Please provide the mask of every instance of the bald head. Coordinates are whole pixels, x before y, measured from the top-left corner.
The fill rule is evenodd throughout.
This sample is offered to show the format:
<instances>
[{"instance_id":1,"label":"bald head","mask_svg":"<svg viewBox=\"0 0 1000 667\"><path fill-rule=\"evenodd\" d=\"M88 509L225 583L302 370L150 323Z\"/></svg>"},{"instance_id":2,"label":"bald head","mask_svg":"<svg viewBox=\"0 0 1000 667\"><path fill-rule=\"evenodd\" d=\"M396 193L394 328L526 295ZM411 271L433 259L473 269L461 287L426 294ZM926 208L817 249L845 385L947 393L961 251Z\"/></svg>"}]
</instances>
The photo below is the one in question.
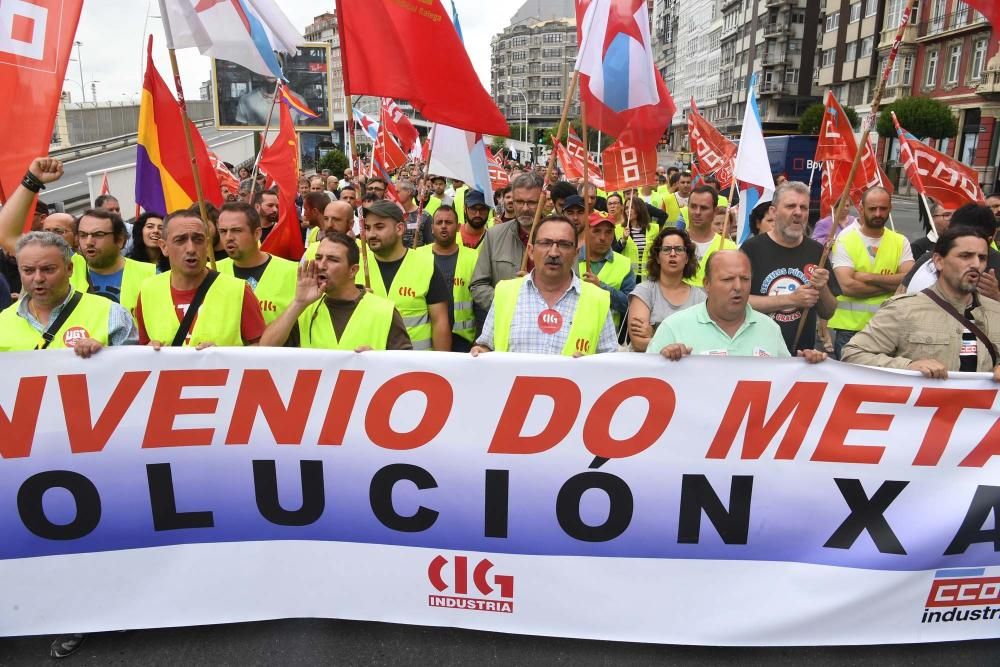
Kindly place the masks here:
<instances>
[{"instance_id":1,"label":"bald head","mask_svg":"<svg viewBox=\"0 0 1000 667\"><path fill-rule=\"evenodd\" d=\"M67 213L51 213L43 220L41 230L54 233L62 237L71 248L75 250L77 246L77 242L75 230L75 220L73 216Z\"/></svg>"},{"instance_id":2,"label":"bald head","mask_svg":"<svg viewBox=\"0 0 1000 667\"><path fill-rule=\"evenodd\" d=\"M353 219L354 209L352 205L346 201L338 200L329 203L324 209L324 231L336 231L342 234L350 234L353 227Z\"/></svg>"}]
</instances>

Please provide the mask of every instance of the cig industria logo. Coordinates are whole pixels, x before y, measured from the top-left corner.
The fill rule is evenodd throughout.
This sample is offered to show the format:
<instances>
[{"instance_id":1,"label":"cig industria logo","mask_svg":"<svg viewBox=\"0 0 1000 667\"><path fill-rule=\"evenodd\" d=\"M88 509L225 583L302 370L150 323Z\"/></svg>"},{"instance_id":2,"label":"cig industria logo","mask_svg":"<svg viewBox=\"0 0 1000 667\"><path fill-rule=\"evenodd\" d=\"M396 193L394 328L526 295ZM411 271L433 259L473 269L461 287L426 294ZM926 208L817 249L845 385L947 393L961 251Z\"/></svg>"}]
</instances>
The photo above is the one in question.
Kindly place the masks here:
<instances>
[{"instance_id":1,"label":"cig industria logo","mask_svg":"<svg viewBox=\"0 0 1000 667\"><path fill-rule=\"evenodd\" d=\"M457 555L450 559L438 554L429 564L427 573L430 584L440 593L428 595L428 605L434 607L503 613L514 613L514 577L510 575L493 573L494 564L485 557L477 562L471 562L467 556ZM475 589L470 596L470 584ZM473 597L477 592L483 597Z\"/></svg>"}]
</instances>

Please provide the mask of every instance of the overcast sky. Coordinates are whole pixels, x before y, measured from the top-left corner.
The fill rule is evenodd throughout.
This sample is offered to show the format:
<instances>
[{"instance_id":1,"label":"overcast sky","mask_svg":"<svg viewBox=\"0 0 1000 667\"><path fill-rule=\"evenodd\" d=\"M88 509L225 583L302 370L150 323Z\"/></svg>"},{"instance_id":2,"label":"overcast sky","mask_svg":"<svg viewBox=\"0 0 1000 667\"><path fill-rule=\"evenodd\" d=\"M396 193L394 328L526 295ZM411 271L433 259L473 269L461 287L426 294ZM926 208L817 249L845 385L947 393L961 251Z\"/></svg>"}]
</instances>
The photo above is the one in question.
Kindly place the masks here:
<instances>
[{"instance_id":1,"label":"overcast sky","mask_svg":"<svg viewBox=\"0 0 1000 667\"><path fill-rule=\"evenodd\" d=\"M154 35L154 58L156 66L166 80L170 80L170 65L164 45L162 27L156 0L93 0L85 3L76 39L81 42L83 76L87 101L92 100L90 81L97 81L97 97L99 101L122 101L137 98L142 85L141 56L145 48L144 31ZM490 37L508 25L510 18L522 4L522 0L455 0L467 50L485 88L489 90ZM210 78L210 60L199 55L196 49L187 49L177 52L186 98L198 99L200 83ZM280 3L293 24L302 32L312 21L313 17L332 10L333 0L292 0ZM80 101L80 71L75 47L67 72L66 90L71 92L73 101ZM392 48L384 48L385 57L392 59ZM442 72L442 83L446 86L447 72ZM449 0L442 2L450 10Z\"/></svg>"}]
</instances>

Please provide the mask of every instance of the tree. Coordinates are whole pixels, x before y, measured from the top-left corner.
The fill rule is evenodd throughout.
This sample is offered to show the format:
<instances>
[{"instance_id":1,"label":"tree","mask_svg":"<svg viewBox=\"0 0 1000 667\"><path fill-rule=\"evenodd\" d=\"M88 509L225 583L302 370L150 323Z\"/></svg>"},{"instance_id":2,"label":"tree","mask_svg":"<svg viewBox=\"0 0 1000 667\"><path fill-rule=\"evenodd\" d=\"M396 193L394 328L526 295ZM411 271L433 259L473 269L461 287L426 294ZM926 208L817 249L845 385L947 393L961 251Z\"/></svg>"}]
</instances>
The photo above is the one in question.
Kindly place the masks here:
<instances>
[{"instance_id":1,"label":"tree","mask_svg":"<svg viewBox=\"0 0 1000 667\"><path fill-rule=\"evenodd\" d=\"M958 129L957 122L947 105L931 98L921 97L908 97L897 100L881 109L876 128L880 136L891 138L896 135L890 112L894 111L902 127L918 138L946 139L956 136Z\"/></svg>"},{"instance_id":2,"label":"tree","mask_svg":"<svg viewBox=\"0 0 1000 667\"><path fill-rule=\"evenodd\" d=\"M805 135L814 135L819 133L820 128L825 110L825 105L821 103L816 103L807 108L800 117L799 128L799 133ZM843 108L852 127L856 130L859 125L859 118L854 108L848 106Z\"/></svg>"},{"instance_id":3,"label":"tree","mask_svg":"<svg viewBox=\"0 0 1000 667\"><path fill-rule=\"evenodd\" d=\"M322 171L322 169L329 169L331 174L343 179L344 170L348 167L348 160L345 154L338 149L332 149L324 155L318 162L316 166L317 171Z\"/></svg>"},{"instance_id":4,"label":"tree","mask_svg":"<svg viewBox=\"0 0 1000 667\"><path fill-rule=\"evenodd\" d=\"M493 137L491 143L491 149L494 154L498 153L506 148L507 144L506 138L498 135Z\"/></svg>"}]
</instances>

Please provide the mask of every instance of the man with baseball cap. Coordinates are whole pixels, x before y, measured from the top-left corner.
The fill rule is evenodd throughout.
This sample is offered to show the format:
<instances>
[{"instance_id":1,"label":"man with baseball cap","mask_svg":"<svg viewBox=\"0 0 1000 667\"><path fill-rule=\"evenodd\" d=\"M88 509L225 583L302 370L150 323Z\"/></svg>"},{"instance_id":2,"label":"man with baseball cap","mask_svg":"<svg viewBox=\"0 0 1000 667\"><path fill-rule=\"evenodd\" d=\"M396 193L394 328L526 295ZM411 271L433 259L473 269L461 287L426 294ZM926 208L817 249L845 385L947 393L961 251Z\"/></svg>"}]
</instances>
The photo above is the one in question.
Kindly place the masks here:
<instances>
[{"instance_id":1,"label":"man with baseball cap","mask_svg":"<svg viewBox=\"0 0 1000 667\"><path fill-rule=\"evenodd\" d=\"M563 213L574 225L577 229L578 236L581 240L585 238L585 206L583 198L580 195L574 194L569 196L563 201L562 208Z\"/></svg>"},{"instance_id":2,"label":"man with baseball cap","mask_svg":"<svg viewBox=\"0 0 1000 667\"><path fill-rule=\"evenodd\" d=\"M623 255L612 250L612 244L615 239L615 230L614 221L599 212L592 212L589 218L590 233L585 248L580 248L578 256L580 279L599 287L610 293L612 314L616 328L620 326L622 319L627 313L629 295L636 286L636 278L629 259ZM567 217L571 217L567 211Z\"/></svg>"},{"instance_id":3,"label":"man with baseball cap","mask_svg":"<svg viewBox=\"0 0 1000 667\"><path fill-rule=\"evenodd\" d=\"M478 248L484 238L492 212L482 192L470 189L465 194L465 220L461 227L460 234L461 245L473 249Z\"/></svg>"},{"instance_id":4,"label":"man with baseball cap","mask_svg":"<svg viewBox=\"0 0 1000 667\"><path fill-rule=\"evenodd\" d=\"M452 343L451 326L449 319L448 302L451 291L441 273L435 266L434 255L430 253L419 253L408 250L402 241L405 228L402 210L393 202L386 200L375 200L364 207L364 225L366 240L376 260L369 273L373 293L393 301L402 317L415 350L450 351Z\"/></svg>"}]
</instances>

